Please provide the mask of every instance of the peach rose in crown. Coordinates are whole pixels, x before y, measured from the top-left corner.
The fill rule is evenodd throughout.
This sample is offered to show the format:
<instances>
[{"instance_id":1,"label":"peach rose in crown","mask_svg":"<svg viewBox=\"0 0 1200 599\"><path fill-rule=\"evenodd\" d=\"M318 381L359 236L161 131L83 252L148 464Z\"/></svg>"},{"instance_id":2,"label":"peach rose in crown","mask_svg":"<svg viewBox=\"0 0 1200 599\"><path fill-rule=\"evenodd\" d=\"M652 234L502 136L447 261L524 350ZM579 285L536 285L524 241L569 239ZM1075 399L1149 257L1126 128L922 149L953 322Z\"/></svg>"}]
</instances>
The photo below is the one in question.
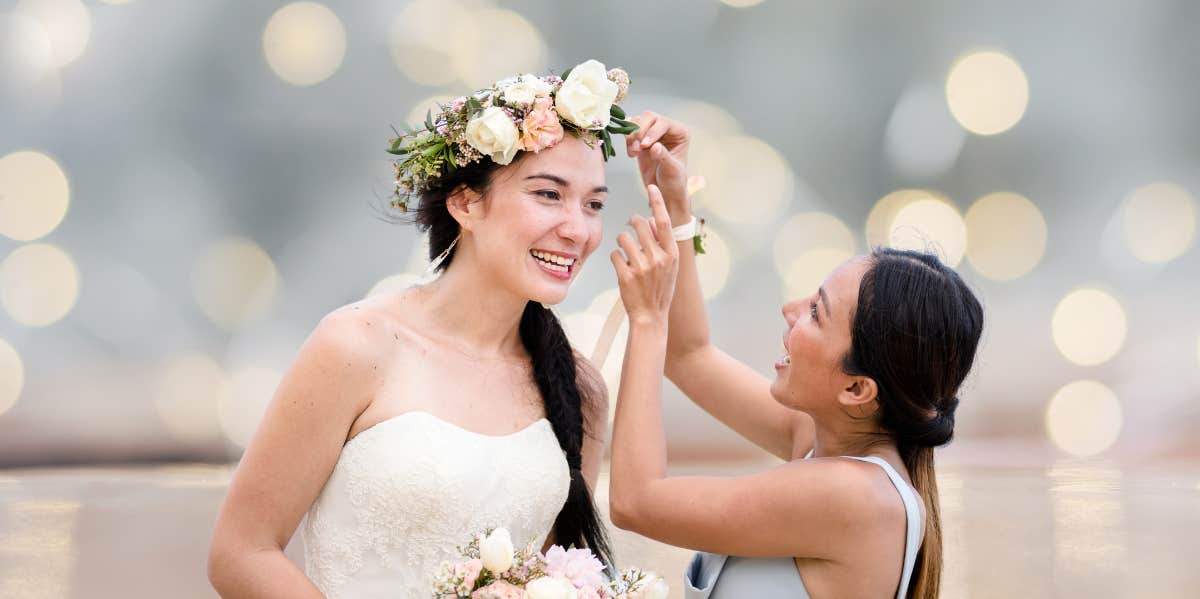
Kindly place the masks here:
<instances>
[{"instance_id":1,"label":"peach rose in crown","mask_svg":"<svg viewBox=\"0 0 1200 599\"><path fill-rule=\"evenodd\" d=\"M503 581L498 581L479 589L471 594L471 599L524 599L525 595L524 590L519 587Z\"/></svg>"},{"instance_id":2,"label":"peach rose in crown","mask_svg":"<svg viewBox=\"0 0 1200 599\"><path fill-rule=\"evenodd\" d=\"M545 149L558 143L564 137L564 130L550 98L546 97L539 97L535 101L532 109L525 116L522 125L523 133L520 141L522 150L538 153L541 149Z\"/></svg>"}]
</instances>

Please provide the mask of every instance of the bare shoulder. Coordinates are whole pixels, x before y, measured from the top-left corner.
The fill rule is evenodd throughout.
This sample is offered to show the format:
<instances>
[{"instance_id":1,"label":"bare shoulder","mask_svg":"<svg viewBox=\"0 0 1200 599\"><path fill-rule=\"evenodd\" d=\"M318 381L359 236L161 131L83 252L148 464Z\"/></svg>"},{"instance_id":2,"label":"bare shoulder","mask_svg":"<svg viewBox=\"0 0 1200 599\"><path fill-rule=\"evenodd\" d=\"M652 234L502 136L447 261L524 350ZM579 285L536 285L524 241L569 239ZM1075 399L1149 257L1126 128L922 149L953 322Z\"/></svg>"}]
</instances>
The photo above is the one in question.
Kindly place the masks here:
<instances>
[{"instance_id":1,"label":"bare shoulder","mask_svg":"<svg viewBox=\"0 0 1200 599\"><path fill-rule=\"evenodd\" d=\"M902 501L886 472L876 464L847 458L818 458L791 462L785 469L791 468L793 473L806 481L820 481L822 499L833 505L837 505L842 516L858 530L865 531L905 524L905 509ZM800 473L801 468L807 472Z\"/></svg>"}]
</instances>

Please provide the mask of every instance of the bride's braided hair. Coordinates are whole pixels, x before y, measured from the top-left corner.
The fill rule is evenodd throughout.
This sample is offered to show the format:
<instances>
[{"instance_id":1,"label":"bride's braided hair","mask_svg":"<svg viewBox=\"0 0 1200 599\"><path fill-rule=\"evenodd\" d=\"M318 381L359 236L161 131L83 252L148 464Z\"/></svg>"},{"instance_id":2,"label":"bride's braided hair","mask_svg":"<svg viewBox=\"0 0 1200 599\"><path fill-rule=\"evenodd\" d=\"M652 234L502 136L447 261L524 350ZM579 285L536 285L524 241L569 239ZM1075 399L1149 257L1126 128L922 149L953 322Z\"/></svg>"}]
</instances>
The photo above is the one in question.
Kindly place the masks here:
<instances>
[{"instance_id":1,"label":"bride's braided hair","mask_svg":"<svg viewBox=\"0 0 1200 599\"><path fill-rule=\"evenodd\" d=\"M568 497L555 522L553 543L562 546L587 547L608 566L612 566L611 550L605 529L582 474L582 448L585 431L584 413L598 403L603 384L589 370L579 368L573 350L557 317L538 302L531 301L526 304L519 326L520 338L531 359L533 376L543 401L547 417L565 454L570 471L570 488ZM441 178L438 185L423 192L414 213L414 221L419 229L429 233L429 255L431 259L445 251L459 234L459 226L446 208L447 195L462 185L485 196L492 175L500 167L492 160L483 160L454 170ZM455 255L457 247L446 256L438 270L446 269ZM589 427L604 426L603 422L588 422ZM593 431L592 436L599 437L601 433ZM513 163L522 158L521 152Z\"/></svg>"}]
</instances>

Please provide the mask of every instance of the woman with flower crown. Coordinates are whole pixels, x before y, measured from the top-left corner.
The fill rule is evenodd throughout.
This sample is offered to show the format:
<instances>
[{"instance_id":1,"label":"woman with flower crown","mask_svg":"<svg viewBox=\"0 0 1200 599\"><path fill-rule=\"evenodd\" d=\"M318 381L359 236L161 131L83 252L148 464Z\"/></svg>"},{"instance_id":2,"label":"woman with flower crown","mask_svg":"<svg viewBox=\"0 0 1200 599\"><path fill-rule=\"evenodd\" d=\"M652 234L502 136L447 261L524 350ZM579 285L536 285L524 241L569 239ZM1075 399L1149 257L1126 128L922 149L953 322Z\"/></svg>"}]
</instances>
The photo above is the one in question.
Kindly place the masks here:
<instances>
[{"instance_id":1,"label":"woman with flower crown","mask_svg":"<svg viewBox=\"0 0 1200 599\"><path fill-rule=\"evenodd\" d=\"M436 569L476 532L507 527L515 544L586 546L609 563L607 539L591 497L603 453L608 395L595 367L572 350L556 317L546 306L559 303L602 237L600 213L606 201L604 161L615 154L611 136L636 130L617 105L630 83L625 73L590 59L560 77L521 75L455 101L427 117L423 127L394 138L389 151L398 156L396 207L414 213L417 226L429 235L432 268L442 274L431 283L349 304L325 316L304 344L276 392L232 480L216 524L209 559L209 579L222 597L367 598L428 597ZM282 550L304 519L306 572L289 563Z\"/></svg>"},{"instance_id":2,"label":"woman with flower crown","mask_svg":"<svg viewBox=\"0 0 1200 599\"><path fill-rule=\"evenodd\" d=\"M937 599L943 556L933 449L952 439L960 386L971 369L984 324L981 304L956 272L928 253L879 248L839 265L812 294L783 305L784 349L772 381L716 347L710 338L697 271L684 166L688 141L687 129L673 120L651 114L637 120L642 129L625 139L650 187L654 221L633 216L634 235L624 231L617 238L620 249L611 255L630 325L613 429L609 510L615 525L663 542L699 551L685 574L687 599L862 597ZM736 478L668 477L660 390L664 373L693 401L740 434L786 462L764 471Z\"/></svg>"}]
</instances>

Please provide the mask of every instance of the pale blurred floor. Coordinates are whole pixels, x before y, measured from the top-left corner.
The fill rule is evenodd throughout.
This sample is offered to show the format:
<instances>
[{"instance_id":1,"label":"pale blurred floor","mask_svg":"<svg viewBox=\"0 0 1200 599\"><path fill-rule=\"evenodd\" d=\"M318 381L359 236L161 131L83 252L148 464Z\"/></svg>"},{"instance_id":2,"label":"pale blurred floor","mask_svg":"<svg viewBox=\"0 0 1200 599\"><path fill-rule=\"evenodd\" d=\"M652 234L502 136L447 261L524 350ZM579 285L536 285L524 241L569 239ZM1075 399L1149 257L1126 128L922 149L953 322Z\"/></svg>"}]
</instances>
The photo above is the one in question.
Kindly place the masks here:
<instances>
[{"instance_id":1,"label":"pale blurred floor","mask_svg":"<svg viewBox=\"0 0 1200 599\"><path fill-rule=\"evenodd\" d=\"M1200 571L1194 566L1200 551L1200 467L1188 462L1167 466L1124 467L1103 461L1076 461L1041 467L949 463L939 466L946 539L945 597L1194 597L1200 587ZM79 468L0 471L0 596L6 599L49 598L215 597L205 578L205 556L212 523L232 466L166 465L113 468ZM613 530L619 561L661 571L673 586L673 597L682 597L680 575L691 553ZM759 464L706 463L677 468L677 472L730 475L763 467ZM607 479L600 483L599 504L606 505ZM298 559L296 546L288 552Z\"/></svg>"}]
</instances>

